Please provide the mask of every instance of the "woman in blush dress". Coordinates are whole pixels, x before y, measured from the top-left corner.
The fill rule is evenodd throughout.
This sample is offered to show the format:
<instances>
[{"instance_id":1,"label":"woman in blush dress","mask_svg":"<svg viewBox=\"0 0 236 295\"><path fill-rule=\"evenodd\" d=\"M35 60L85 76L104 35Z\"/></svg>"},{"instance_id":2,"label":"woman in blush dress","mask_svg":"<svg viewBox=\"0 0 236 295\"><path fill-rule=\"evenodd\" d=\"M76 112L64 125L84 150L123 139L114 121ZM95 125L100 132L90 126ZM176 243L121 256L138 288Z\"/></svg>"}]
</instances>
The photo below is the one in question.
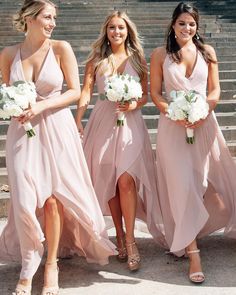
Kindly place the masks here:
<instances>
[{"instance_id":1,"label":"woman in blush dress","mask_svg":"<svg viewBox=\"0 0 236 295\"><path fill-rule=\"evenodd\" d=\"M0 260L21 260L22 266L20 278L15 291L16 295L31 294L31 281L41 261L44 249L43 244L45 238L47 243L47 256L45 265L43 295L54 295L59 293L58 278L57 255L59 248L68 249L86 257L88 262L107 263L109 256L116 254L115 247L109 240L105 228L105 223L92 185L77 128L70 110L67 106L78 98L80 93L77 62L71 47L67 42L49 39L56 24L56 7L51 1L46 0L26 1L16 16L14 22L18 30L25 32L26 36L22 43L4 48L1 57L1 66L3 82L11 85L15 80L34 81L38 98L36 104L27 109L19 119L12 118L8 131L6 147L7 165L10 186L11 202L7 224L0 237ZM30 121L37 135L28 139L21 123ZM67 85L67 90L61 94L64 77Z\"/></svg>"},{"instance_id":2,"label":"woman in blush dress","mask_svg":"<svg viewBox=\"0 0 236 295\"><path fill-rule=\"evenodd\" d=\"M151 57L151 94L153 101L161 112L158 128L157 143L157 166L159 194L164 223L166 240L171 251L177 255L183 255L185 250L190 262L189 279L195 283L203 283L204 275L202 271L197 239L219 229L225 228L224 233L236 239L236 186L235 181L236 167L227 147L214 113L214 109L220 97L220 91L217 59L213 47L204 44L198 32L199 22L199 17L197 9L188 4L180 3L173 12L172 20L169 28L166 47L155 49ZM171 90L182 90L186 91L194 90L204 96L209 106L209 113L207 118L192 124L185 120L173 121L166 117L168 104L171 100L170 95ZM194 129L195 139L195 144L188 144L185 139L186 135L186 127ZM162 81L166 90L165 99L162 95Z\"/></svg>"},{"instance_id":3,"label":"woman in blush dress","mask_svg":"<svg viewBox=\"0 0 236 295\"><path fill-rule=\"evenodd\" d=\"M128 266L131 271L139 269L140 263L140 257L134 235L135 217L139 218L147 223L149 230L156 240L162 242L161 224L162 224L157 195L155 171L153 155L149 137L141 112L141 108L147 101L147 68L142 49L135 26L124 12L114 11L106 19L101 29L101 33L94 45L86 66L84 84L78 106L77 121L78 129L83 135L83 143L85 156L87 161L95 191L104 215L111 215L116 229L117 244L119 253L117 257L119 261L128 261ZM83 114L89 104L95 83L99 94L105 94L105 79L117 73L129 75L140 78L143 94L141 99L124 104L98 99L84 131L81 122ZM126 119L123 126L117 126L117 111L125 112ZM126 232L124 231L122 221L124 217Z\"/></svg>"}]
</instances>

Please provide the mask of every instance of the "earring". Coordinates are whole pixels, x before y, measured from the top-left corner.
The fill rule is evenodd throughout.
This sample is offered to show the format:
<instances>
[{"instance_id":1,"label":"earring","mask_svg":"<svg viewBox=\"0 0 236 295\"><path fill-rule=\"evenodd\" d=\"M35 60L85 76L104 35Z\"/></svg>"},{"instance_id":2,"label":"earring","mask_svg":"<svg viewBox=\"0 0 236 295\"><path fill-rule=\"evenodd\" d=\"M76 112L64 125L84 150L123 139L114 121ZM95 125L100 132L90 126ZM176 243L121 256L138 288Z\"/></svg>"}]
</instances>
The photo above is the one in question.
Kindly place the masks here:
<instances>
[{"instance_id":1,"label":"earring","mask_svg":"<svg viewBox=\"0 0 236 295\"><path fill-rule=\"evenodd\" d=\"M195 35L195 36L198 41L200 38L197 32Z\"/></svg>"},{"instance_id":2,"label":"earring","mask_svg":"<svg viewBox=\"0 0 236 295\"><path fill-rule=\"evenodd\" d=\"M108 47L110 44L109 39L107 42Z\"/></svg>"},{"instance_id":3,"label":"earring","mask_svg":"<svg viewBox=\"0 0 236 295\"><path fill-rule=\"evenodd\" d=\"M175 39L177 39L177 36L175 34Z\"/></svg>"}]
</instances>

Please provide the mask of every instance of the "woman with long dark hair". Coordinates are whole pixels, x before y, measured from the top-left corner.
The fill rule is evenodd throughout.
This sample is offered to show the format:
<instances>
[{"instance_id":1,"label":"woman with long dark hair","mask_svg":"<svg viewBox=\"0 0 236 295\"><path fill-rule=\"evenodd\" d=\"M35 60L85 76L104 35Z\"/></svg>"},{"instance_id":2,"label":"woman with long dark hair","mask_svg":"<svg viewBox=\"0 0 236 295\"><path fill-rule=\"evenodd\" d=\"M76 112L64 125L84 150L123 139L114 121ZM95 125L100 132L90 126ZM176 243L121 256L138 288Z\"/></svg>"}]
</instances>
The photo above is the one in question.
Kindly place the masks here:
<instances>
[{"instance_id":1,"label":"woman with long dark hair","mask_svg":"<svg viewBox=\"0 0 236 295\"><path fill-rule=\"evenodd\" d=\"M181 2L174 10L168 32L167 37L166 47L155 49L151 57L151 92L152 100L161 112L158 126L157 145L157 166L159 194L164 223L166 240L171 252L180 256L186 253L190 260L189 279L195 283L202 283L205 278L202 270L199 252L196 239L220 229L225 228L224 233L236 239L236 186L235 181L236 167L230 154L214 114L214 110L220 97L218 66L215 50L209 45L205 45L199 31L199 16L198 11L195 7ZM171 91L190 91L197 91L205 99L209 106L209 113L207 117L194 123L184 120L173 121L166 117L168 105L171 101ZM192 145L186 142L186 128L194 129L195 141ZM163 94L162 83L164 81L165 95Z\"/></svg>"}]
</instances>

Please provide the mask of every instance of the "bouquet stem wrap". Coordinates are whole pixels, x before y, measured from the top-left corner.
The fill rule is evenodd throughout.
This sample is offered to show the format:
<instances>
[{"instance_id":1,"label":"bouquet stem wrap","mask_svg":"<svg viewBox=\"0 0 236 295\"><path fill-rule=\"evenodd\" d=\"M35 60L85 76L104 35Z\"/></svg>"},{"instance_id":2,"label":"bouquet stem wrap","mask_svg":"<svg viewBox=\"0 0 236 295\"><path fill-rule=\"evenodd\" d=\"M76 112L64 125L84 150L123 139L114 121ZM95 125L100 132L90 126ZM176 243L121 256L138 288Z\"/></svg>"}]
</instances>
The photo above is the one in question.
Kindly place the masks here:
<instances>
[{"instance_id":1,"label":"bouquet stem wrap","mask_svg":"<svg viewBox=\"0 0 236 295\"><path fill-rule=\"evenodd\" d=\"M186 128L186 140L188 144L193 144L194 142L194 129L188 128Z\"/></svg>"},{"instance_id":2,"label":"bouquet stem wrap","mask_svg":"<svg viewBox=\"0 0 236 295\"><path fill-rule=\"evenodd\" d=\"M120 110L117 115L117 126L124 126L125 117L125 113L124 112L120 112Z\"/></svg>"},{"instance_id":3,"label":"bouquet stem wrap","mask_svg":"<svg viewBox=\"0 0 236 295\"><path fill-rule=\"evenodd\" d=\"M30 138L36 135L36 134L30 122L28 121L29 122L25 122L23 125L26 132L28 138Z\"/></svg>"}]
</instances>

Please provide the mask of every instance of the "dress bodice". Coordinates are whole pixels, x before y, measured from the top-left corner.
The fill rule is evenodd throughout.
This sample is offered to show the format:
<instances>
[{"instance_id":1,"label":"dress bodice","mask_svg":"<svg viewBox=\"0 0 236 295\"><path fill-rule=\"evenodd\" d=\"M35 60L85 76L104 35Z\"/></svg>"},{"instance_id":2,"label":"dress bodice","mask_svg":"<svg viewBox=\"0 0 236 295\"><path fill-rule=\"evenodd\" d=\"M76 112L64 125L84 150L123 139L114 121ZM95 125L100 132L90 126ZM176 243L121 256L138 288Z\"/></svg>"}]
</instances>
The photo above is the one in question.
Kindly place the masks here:
<instances>
[{"instance_id":1,"label":"dress bodice","mask_svg":"<svg viewBox=\"0 0 236 295\"><path fill-rule=\"evenodd\" d=\"M100 72L102 71L98 71L96 74L96 81L98 93L102 94L104 93L105 83L106 77L107 79L110 75L111 77L111 71L108 65L107 66L107 70L103 73ZM138 77L138 73L133 69L132 65L131 65L129 60L127 60L123 73L124 74L128 74L134 77Z\"/></svg>"},{"instance_id":2,"label":"dress bodice","mask_svg":"<svg viewBox=\"0 0 236 295\"><path fill-rule=\"evenodd\" d=\"M44 61L42 66L38 77L36 81L34 81L38 97L37 99L42 99L57 95L61 93L64 78L63 77L63 73L56 60L52 47L50 47ZM13 82L21 80L26 81L23 70L20 52L20 47L17 51L16 55L11 66L10 80L10 84L14 83Z\"/></svg>"},{"instance_id":3,"label":"dress bodice","mask_svg":"<svg viewBox=\"0 0 236 295\"><path fill-rule=\"evenodd\" d=\"M197 58L192 74L188 77L186 77L181 66L173 61L167 53L163 65L163 70L164 84L166 92L166 96L167 100L170 100L170 95L169 95L172 90L184 90L188 91L190 90L194 90L198 92L206 98L206 93L208 73L208 66L201 53L198 50L197 54Z\"/></svg>"}]
</instances>

